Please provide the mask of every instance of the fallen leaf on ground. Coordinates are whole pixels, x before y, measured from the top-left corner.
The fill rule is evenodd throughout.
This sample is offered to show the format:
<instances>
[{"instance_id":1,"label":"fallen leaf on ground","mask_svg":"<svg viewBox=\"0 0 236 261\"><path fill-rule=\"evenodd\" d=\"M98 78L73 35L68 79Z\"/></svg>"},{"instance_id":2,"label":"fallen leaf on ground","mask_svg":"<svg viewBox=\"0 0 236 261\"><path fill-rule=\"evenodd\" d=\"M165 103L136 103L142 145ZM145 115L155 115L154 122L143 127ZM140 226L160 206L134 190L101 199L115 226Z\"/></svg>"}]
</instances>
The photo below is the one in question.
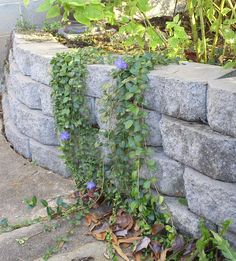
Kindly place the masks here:
<instances>
[{"instance_id":1,"label":"fallen leaf on ground","mask_svg":"<svg viewBox=\"0 0 236 261\"><path fill-rule=\"evenodd\" d=\"M159 253L160 254L162 249L162 245L157 241L154 241L152 240L149 245L151 249L155 256L155 257L159 257Z\"/></svg>"},{"instance_id":2,"label":"fallen leaf on ground","mask_svg":"<svg viewBox=\"0 0 236 261\"><path fill-rule=\"evenodd\" d=\"M154 224L151 229L152 233L152 235L155 235L159 233L164 229L164 225L162 224Z\"/></svg>"},{"instance_id":3,"label":"fallen leaf on ground","mask_svg":"<svg viewBox=\"0 0 236 261\"><path fill-rule=\"evenodd\" d=\"M131 229L134 223L133 217L130 215L124 212L124 210L119 210L117 214L117 217L116 222L113 227L113 231L117 231L126 229L129 230Z\"/></svg>"},{"instance_id":4,"label":"fallen leaf on ground","mask_svg":"<svg viewBox=\"0 0 236 261\"><path fill-rule=\"evenodd\" d=\"M178 251L183 248L185 244L184 239L182 235L177 235L174 242L172 246L172 250L174 251Z\"/></svg>"},{"instance_id":5,"label":"fallen leaf on ground","mask_svg":"<svg viewBox=\"0 0 236 261\"><path fill-rule=\"evenodd\" d=\"M90 226L92 222L96 224L97 222L98 224L98 218L93 214L87 214L85 217L86 225L89 226Z\"/></svg>"},{"instance_id":6,"label":"fallen leaf on ground","mask_svg":"<svg viewBox=\"0 0 236 261\"><path fill-rule=\"evenodd\" d=\"M146 237L144 237L137 245L135 249L134 253L136 253L144 249L146 249L151 241L150 238Z\"/></svg>"},{"instance_id":7,"label":"fallen leaf on ground","mask_svg":"<svg viewBox=\"0 0 236 261\"><path fill-rule=\"evenodd\" d=\"M120 244L125 243L132 244L132 243L141 239L140 237L129 237L131 238L118 239L118 243Z\"/></svg>"},{"instance_id":8,"label":"fallen leaf on ground","mask_svg":"<svg viewBox=\"0 0 236 261\"><path fill-rule=\"evenodd\" d=\"M142 257L141 253L136 253L135 256L135 261L142 261L141 257Z\"/></svg>"},{"instance_id":9,"label":"fallen leaf on ground","mask_svg":"<svg viewBox=\"0 0 236 261\"><path fill-rule=\"evenodd\" d=\"M120 237L124 237L127 236L128 232L127 228L126 230L125 228L124 230L122 230L115 232L116 236Z\"/></svg>"},{"instance_id":10,"label":"fallen leaf on ground","mask_svg":"<svg viewBox=\"0 0 236 261\"><path fill-rule=\"evenodd\" d=\"M166 261L166 257L167 253L170 249L169 248L164 250L161 252L161 254L160 259L157 261Z\"/></svg>"},{"instance_id":11,"label":"fallen leaf on ground","mask_svg":"<svg viewBox=\"0 0 236 261\"><path fill-rule=\"evenodd\" d=\"M124 260L129 261L129 259L126 255L118 245L113 245L115 244L112 245L115 250L119 256L121 256Z\"/></svg>"},{"instance_id":12,"label":"fallen leaf on ground","mask_svg":"<svg viewBox=\"0 0 236 261\"><path fill-rule=\"evenodd\" d=\"M101 240L104 241L106 237L106 235L109 230L109 225L106 221L101 227L93 231L92 230L92 234L97 240Z\"/></svg>"}]
</instances>

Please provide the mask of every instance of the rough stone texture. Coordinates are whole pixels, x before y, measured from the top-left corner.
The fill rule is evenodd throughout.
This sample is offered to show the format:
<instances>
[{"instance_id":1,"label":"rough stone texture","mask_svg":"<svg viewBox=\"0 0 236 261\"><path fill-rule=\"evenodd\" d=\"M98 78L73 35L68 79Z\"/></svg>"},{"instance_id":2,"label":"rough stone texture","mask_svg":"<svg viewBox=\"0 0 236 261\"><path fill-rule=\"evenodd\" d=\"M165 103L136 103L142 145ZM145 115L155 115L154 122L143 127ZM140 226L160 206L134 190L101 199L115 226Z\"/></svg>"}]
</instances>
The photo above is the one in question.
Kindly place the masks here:
<instances>
[{"instance_id":1,"label":"rough stone texture","mask_svg":"<svg viewBox=\"0 0 236 261\"><path fill-rule=\"evenodd\" d=\"M32 160L34 161L41 166L49 169L66 177L70 176L69 171L67 170L65 165L61 157L62 153L54 146L49 146L43 145L31 139L30 142L30 149L32 156Z\"/></svg>"},{"instance_id":2,"label":"rough stone texture","mask_svg":"<svg viewBox=\"0 0 236 261\"><path fill-rule=\"evenodd\" d=\"M87 67L88 71L87 84L87 95L92 97L101 98L103 93L102 89L105 84L112 84L113 80L111 76L110 75L111 71L116 67L109 65L99 64L95 64L93 65L88 65Z\"/></svg>"},{"instance_id":3,"label":"rough stone texture","mask_svg":"<svg viewBox=\"0 0 236 261\"><path fill-rule=\"evenodd\" d=\"M212 179L190 168L186 168L184 174L184 179L187 198L190 210L199 215L203 216L211 221L216 224L220 225L224 221L228 219L232 219L233 223L230 228L231 231L235 233L236 231L236 184L227 183L215 180Z\"/></svg>"},{"instance_id":4,"label":"rough stone texture","mask_svg":"<svg viewBox=\"0 0 236 261\"><path fill-rule=\"evenodd\" d=\"M10 72L9 79L8 90L12 92L17 99L30 108L35 109L41 109L41 102L39 92L40 89L42 84L39 83L32 80L30 77L22 75L19 71L15 63L13 61L10 66Z\"/></svg>"},{"instance_id":5,"label":"rough stone texture","mask_svg":"<svg viewBox=\"0 0 236 261\"><path fill-rule=\"evenodd\" d=\"M13 55L20 70L24 75L30 75L32 79L47 85L50 83L50 62L52 58L56 53L65 51L68 49L57 42L53 39L45 39L45 41L40 41L36 39L31 37L32 36L21 35L14 33L13 51ZM34 40L34 42L31 41Z\"/></svg>"},{"instance_id":6,"label":"rough stone texture","mask_svg":"<svg viewBox=\"0 0 236 261\"><path fill-rule=\"evenodd\" d=\"M53 107L51 93L51 88L48 86L41 84L39 90L40 99L41 103L42 113L49 116L53 116Z\"/></svg>"},{"instance_id":7,"label":"rough stone texture","mask_svg":"<svg viewBox=\"0 0 236 261\"><path fill-rule=\"evenodd\" d=\"M29 159L31 158L31 154L29 144L29 138L26 136L21 134L17 129L13 122L9 120L10 121L5 121L5 134L8 140L11 144L14 144L14 149L19 153L25 157Z\"/></svg>"},{"instance_id":8,"label":"rough stone texture","mask_svg":"<svg viewBox=\"0 0 236 261\"><path fill-rule=\"evenodd\" d=\"M161 66L157 68L149 74L151 88L147 92L147 96L148 106L150 109L154 109L160 112L174 117L192 121L206 120L206 106L207 82L210 80L215 79L225 74L230 71L226 71L220 67L193 63L189 63L186 65L176 65L172 64L167 66Z\"/></svg>"},{"instance_id":9,"label":"rough stone texture","mask_svg":"<svg viewBox=\"0 0 236 261\"><path fill-rule=\"evenodd\" d=\"M209 82L208 97L207 103L208 111L208 121L211 128L224 134L231 135L236 137L236 109L235 111L236 105L236 78L227 78L225 79L217 80Z\"/></svg>"},{"instance_id":10,"label":"rough stone texture","mask_svg":"<svg viewBox=\"0 0 236 261\"><path fill-rule=\"evenodd\" d=\"M180 120L172 118L167 116L163 116L161 122L161 129L164 151L168 156L201 172L210 177L228 182L236 182L236 139L228 136L225 136L213 131L207 126L195 123L190 123Z\"/></svg>"},{"instance_id":11,"label":"rough stone texture","mask_svg":"<svg viewBox=\"0 0 236 261\"><path fill-rule=\"evenodd\" d=\"M198 216L190 211L187 206L180 204L177 198L165 197L165 202L172 216L172 219L174 224L178 229L181 233L186 234L194 238L199 238L201 234L199 225L200 223L201 217ZM211 229L216 230L216 226L214 226L211 222L207 221L206 222L206 226Z\"/></svg>"},{"instance_id":12,"label":"rough stone texture","mask_svg":"<svg viewBox=\"0 0 236 261\"><path fill-rule=\"evenodd\" d=\"M4 93L2 101L2 105L4 113L4 118L5 126L4 124L5 130L5 134L8 140L11 144L14 144L14 148L17 152L21 154L25 157L27 158L31 158L31 155L29 147L29 138L23 135L18 131L13 122L10 114L8 113L10 112L9 105L8 97L7 97L6 93Z\"/></svg>"},{"instance_id":13,"label":"rough stone texture","mask_svg":"<svg viewBox=\"0 0 236 261\"><path fill-rule=\"evenodd\" d=\"M25 260L23 261L43 260L42 256L43 257L49 248L55 246L57 239L66 235L71 228L71 227L67 219L66 221L53 221L42 224L36 224L29 227L24 227L13 231L9 233L5 233L0 236L0 260L9 261L18 261ZM70 237L68 242L63 245L60 251L61 253L62 259L58 259L61 261L68 260L62 258L68 255L63 252L73 252L80 256L94 256L96 260L100 261L105 259L96 259L96 254L101 254L98 256L101 256L103 249L105 253L106 245L104 242L96 242L92 237L88 235L89 232L87 227L83 224L78 227L73 229L74 234ZM58 227L50 232L46 232L44 227L45 225L49 226L58 225ZM17 243L16 239L21 239L24 238L29 238L23 246ZM49 259L50 260L56 260L56 256ZM68 256L72 255L69 253ZM73 259L68 259L71 261Z\"/></svg>"},{"instance_id":14,"label":"rough stone texture","mask_svg":"<svg viewBox=\"0 0 236 261\"><path fill-rule=\"evenodd\" d=\"M224 238L228 240L233 248L236 250L236 233L233 233L229 231L224 235Z\"/></svg>"},{"instance_id":15,"label":"rough stone texture","mask_svg":"<svg viewBox=\"0 0 236 261\"><path fill-rule=\"evenodd\" d=\"M17 127L23 134L36 140L43 144L48 145L58 145L58 142L55 131L54 119L45 115L43 115L41 111L34 110L30 110L25 106L21 104L19 104L15 109L16 119L15 123Z\"/></svg>"},{"instance_id":16,"label":"rough stone texture","mask_svg":"<svg viewBox=\"0 0 236 261\"><path fill-rule=\"evenodd\" d=\"M147 111L146 123L148 126L150 133L150 134L147 140L147 145L154 146L162 146L162 140L161 136L160 127L161 114L155 111Z\"/></svg>"},{"instance_id":17,"label":"rough stone texture","mask_svg":"<svg viewBox=\"0 0 236 261\"><path fill-rule=\"evenodd\" d=\"M164 154L162 149L156 149L150 159L155 161L156 165L156 170L152 171L151 171L145 166L141 167L140 173L141 177L146 178L156 177L157 181L156 185L159 191L163 194L170 196L177 196L175 197L185 196L184 180L183 179L184 168L183 164L171 159Z\"/></svg>"},{"instance_id":18,"label":"rough stone texture","mask_svg":"<svg viewBox=\"0 0 236 261\"><path fill-rule=\"evenodd\" d=\"M53 261L62 261L82 260L80 261L85 260L103 261L107 260L104 255L105 252L106 254L106 245L104 242L100 242L99 241L95 242L92 242L80 247L75 248L73 251L67 253L63 253L58 255L53 256L48 260ZM36 261L43 261L42 257L41 259L35 260ZM118 260L120 261L124 259L122 259L118 257Z\"/></svg>"}]
</instances>

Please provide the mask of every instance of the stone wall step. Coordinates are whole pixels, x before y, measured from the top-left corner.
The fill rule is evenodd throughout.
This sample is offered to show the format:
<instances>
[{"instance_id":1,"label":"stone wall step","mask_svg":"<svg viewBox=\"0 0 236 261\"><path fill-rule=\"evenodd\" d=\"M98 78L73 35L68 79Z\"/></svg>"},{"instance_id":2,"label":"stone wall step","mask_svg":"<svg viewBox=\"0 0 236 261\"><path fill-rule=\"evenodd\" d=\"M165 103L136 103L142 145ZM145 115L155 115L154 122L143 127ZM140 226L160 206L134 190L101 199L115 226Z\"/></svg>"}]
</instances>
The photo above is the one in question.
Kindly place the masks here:
<instances>
[{"instance_id":1,"label":"stone wall step","mask_svg":"<svg viewBox=\"0 0 236 261\"><path fill-rule=\"evenodd\" d=\"M209 82L208 97L208 101L207 105L208 109L208 120L209 124L212 129L217 131L226 135L230 135L236 138L236 82L236 78L228 78L224 79L216 80Z\"/></svg>"},{"instance_id":2,"label":"stone wall step","mask_svg":"<svg viewBox=\"0 0 236 261\"><path fill-rule=\"evenodd\" d=\"M164 151L168 156L188 166L193 168L210 177L228 182L236 182L236 139L229 136L222 135L211 130L210 127L202 124L188 122L166 116L163 115L160 123L161 129Z\"/></svg>"},{"instance_id":3,"label":"stone wall step","mask_svg":"<svg viewBox=\"0 0 236 261\"><path fill-rule=\"evenodd\" d=\"M153 153L150 157L150 160L154 160L156 166L155 170L152 171L147 168L147 166L143 166L140 171L140 175L141 177L150 179L150 178L154 177L157 179L156 186L159 192L165 195L178 197L182 197L185 196L185 192L183 176L184 170L184 165L170 158L164 154L163 149L159 148L160 149L155 149L154 148Z\"/></svg>"},{"instance_id":4,"label":"stone wall step","mask_svg":"<svg viewBox=\"0 0 236 261\"><path fill-rule=\"evenodd\" d=\"M225 220L230 219L234 222L229 229L236 234L236 183L228 183L212 179L190 168L186 168L184 174L184 178L186 194L187 199L190 210L198 215L202 216L208 219L217 225L221 225Z\"/></svg>"}]
</instances>

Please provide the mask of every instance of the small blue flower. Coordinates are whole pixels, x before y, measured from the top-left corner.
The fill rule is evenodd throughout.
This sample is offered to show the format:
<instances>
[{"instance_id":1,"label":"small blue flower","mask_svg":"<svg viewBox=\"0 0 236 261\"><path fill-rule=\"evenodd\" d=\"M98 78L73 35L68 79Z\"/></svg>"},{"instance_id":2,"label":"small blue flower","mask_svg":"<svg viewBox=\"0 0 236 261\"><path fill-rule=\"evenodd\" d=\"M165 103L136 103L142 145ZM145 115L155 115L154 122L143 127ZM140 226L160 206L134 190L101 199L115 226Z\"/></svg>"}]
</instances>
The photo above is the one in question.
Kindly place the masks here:
<instances>
[{"instance_id":1,"label":"small blue flower","mask_svg":"<svg viewBox=\"0 0 236 261\"><path fill-rule=\"evenodd\" d=\"M87 183L87 189L90 190L95 189L96 188L96 184L92 181L88 182Z\"/></svg>"},{"instance_id":2,"label":"small blue flower","mask_svg":"<svg viewBox=\"0 0 236 261\"><path fill-rule=\"evenodd\" d=\"M128 64L120 57L114 62L116 63L114 63L117 68L121 70L124 70L128 68Z\"/></svg>"},{"instance_id":3,"label":"small blue flower","mask_svg":"<svg viewBox=\"0 0 236 261\"><path fill-rule=\"evenodd\" d=\"M60 133L60 139L63 141L68 141L70 138L70 133L66 131L64 131Z\"/></svg>"}]
</instances>

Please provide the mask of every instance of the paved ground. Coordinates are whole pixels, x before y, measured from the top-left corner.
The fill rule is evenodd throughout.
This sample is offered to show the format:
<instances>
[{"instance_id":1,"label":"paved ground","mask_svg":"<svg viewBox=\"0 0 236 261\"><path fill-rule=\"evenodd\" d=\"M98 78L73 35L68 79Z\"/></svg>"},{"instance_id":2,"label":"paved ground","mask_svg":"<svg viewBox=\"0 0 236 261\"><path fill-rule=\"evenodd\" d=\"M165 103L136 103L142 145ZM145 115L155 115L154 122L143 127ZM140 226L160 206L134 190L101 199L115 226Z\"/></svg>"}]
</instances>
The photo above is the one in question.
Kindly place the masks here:
<instances>
[{"instance_id":1,"label":"paved ground","mask_svg":"<svg viewBox=\"0 0 236 261\"><path fill-rule=\"evenodd\" d=\"M37 208L31 212L22 201L26 198L29 198L35 195L40 199L55 200L58 196L62 196L67 200L71 200L70 196L74 189L74 185L71 179L65 179L58 175L34 165L14 151L1 132L0 135L0 218L7 218L11 224L17 224L33 218L40 214L45 215L44 210ZM68 220L55 220L43 224L35 224L28 227L23 227L7 233L0 234L0 261L26 261L41 260L42 256L48 251L50 247L54 246L59 239L66 236L70 230L72 236L68 237L69 241L62 246L60 252L55 254L53 258L48 259L54 261L82 261L94 260L99 261L106 260L103 254L107 246L102 242L95 241L88 233L88 229L83 223L78 227L72 229L71 225L69 224ZM49 232L44 231L46 227L50 227L53 231ZM24 244L19 244L19 239L25 239ZM0 127L2 130L2 122L0 118Z\"/></svg>"}]
</instances>

